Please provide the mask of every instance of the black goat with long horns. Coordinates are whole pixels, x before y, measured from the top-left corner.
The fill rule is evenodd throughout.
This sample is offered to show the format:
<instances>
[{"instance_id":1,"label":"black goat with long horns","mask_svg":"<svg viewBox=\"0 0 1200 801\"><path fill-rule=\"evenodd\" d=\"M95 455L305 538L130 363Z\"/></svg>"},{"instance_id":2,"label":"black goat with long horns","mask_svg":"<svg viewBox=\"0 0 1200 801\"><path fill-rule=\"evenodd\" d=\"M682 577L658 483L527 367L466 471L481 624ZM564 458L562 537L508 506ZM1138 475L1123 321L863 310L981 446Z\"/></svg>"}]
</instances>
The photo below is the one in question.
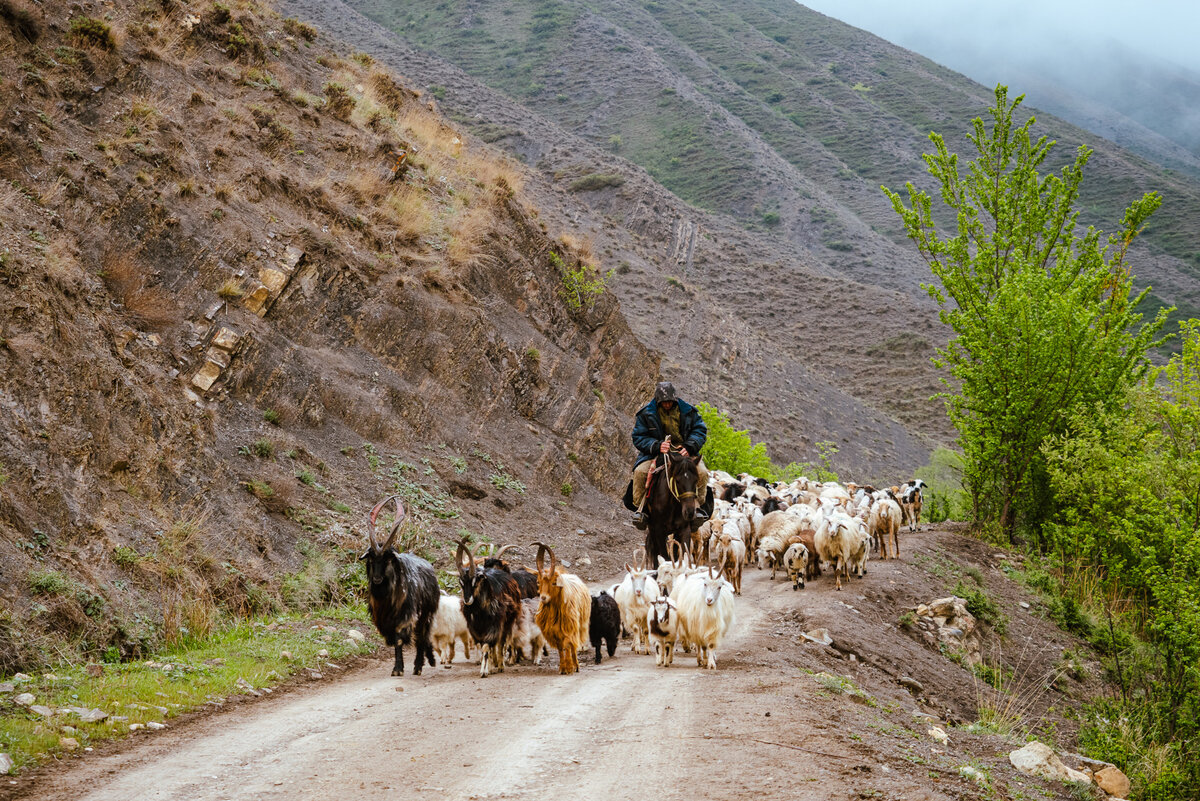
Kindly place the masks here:
<instances>
[{"instance_id":1,"label":"black goat with long horns","mask_svg":"<svg viewBox=\"0 0 1200 801\"><path fill-rule=\"evenodd\" d=\"M368 602L373 622L386 643L395 648L395 661L391 676L400 676L404 673L403 646L413 642L416 649L413 675L419 675L427 659L431 666L436 664L430 636L433 620L438 608L440 594L436 574L431 564L425 560L407 553L399 553L393 546L406 514L398 496L391 496L376 504L368 518L369 547L359 559L365 561L369 588ZM388 501L395 501L396 516L385 542L381 544L376 537L376 518Z\"/></svg>"},{"instance_id":2,"label":"black goat with long horns","mask_svg":"<svg viewBox=\"0 0 1200 801\"><path fill-rule=\"evenodd\" d=\"M505 545L496 550L495 544L489 546L487 551L483 554L484 560L483 565L484 569L499 568L509 571L517 583L522 597L531 599L539 597L538 583L536 574L524 567L511 565L503 559L505 552L511 550L517 553L517 546L511 544Z\"/></svg>"},{"instance_id":3,"label":"black goat with long horns","mask_svg":"<svg viewBox=\"0 0 1200 801\"><path fill-rule=\"evenodd\" d=\"M455 560L462 590L463 612L471 638L482 647L481 677L487 677L493 667L497 673L504 671L504 651L512 636L513 628L521 611L521 591L512 573L505 566L489 567L478 566L464 539L459 542Z\"/></svg>"}]
</instances>

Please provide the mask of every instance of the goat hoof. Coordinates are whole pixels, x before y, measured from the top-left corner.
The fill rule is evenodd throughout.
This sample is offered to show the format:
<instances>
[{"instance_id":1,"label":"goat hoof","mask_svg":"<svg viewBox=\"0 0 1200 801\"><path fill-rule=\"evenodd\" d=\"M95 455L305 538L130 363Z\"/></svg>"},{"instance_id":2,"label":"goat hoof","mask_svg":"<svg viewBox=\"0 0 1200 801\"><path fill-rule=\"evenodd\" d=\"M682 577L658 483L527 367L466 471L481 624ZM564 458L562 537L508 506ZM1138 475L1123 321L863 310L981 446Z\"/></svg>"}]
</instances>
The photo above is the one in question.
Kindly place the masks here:
<instances>
[{"instance_id":1,"label":"goat hoof","mask_svg":"<svg viewBox=\"0 0 1200 801\"><path fill-rule=\"evenodd\" d=\"M403 671L394 668L391 673L392 676L401 676L403 675Z\"/></svg>"}]
</instances>

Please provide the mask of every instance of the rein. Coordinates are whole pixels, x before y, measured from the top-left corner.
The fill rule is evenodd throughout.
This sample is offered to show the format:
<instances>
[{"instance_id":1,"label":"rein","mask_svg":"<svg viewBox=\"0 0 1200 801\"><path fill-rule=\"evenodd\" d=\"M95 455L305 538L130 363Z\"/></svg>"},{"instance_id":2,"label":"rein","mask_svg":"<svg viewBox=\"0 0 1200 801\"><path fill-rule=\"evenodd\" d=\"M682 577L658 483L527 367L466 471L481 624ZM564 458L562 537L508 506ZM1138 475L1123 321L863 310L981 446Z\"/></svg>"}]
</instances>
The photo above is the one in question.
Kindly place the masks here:
<instances>
[{"instance_id":1,"label":"rein","mask_svg":"<svg viewBox=\"0 0 1200 801\"><path fill-rule=\"evenodd\" d=\"M670 465L671 461L670 456L670 450L664 456L664 462L663 469L665 470L668 490L677 501L681 501L685 499L695 498L696 494L695 491L680 493L675 478L671 472ZM679 445L677 452L682 452L686 449Z\"/></svg>"}]
</instances>

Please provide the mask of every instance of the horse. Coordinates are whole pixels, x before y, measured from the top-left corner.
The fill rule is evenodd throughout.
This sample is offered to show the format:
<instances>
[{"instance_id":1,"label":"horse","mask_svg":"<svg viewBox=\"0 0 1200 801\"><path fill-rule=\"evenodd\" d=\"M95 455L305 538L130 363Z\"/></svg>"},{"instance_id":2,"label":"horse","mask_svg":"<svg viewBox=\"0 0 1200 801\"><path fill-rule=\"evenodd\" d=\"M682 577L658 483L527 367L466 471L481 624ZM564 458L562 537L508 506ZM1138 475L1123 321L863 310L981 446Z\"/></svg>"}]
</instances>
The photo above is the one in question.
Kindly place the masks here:
<instances>
[{"instance_id":1,"label":"horse","mask_svg":"<svg viewBox=\"0 0 1200 801\"><path fill-rule=\"evenodd\" d=\"M652 566L657 566L659 557L670 558L668 541L673 539L685 549L690 545L692 526L700 501L697 497L697 467L700 457L687 455L686 451L673 449L659 456L660 464L655 468L657 472L646 500L649 516L645 547Z\"/></svg>"}]
</instances>

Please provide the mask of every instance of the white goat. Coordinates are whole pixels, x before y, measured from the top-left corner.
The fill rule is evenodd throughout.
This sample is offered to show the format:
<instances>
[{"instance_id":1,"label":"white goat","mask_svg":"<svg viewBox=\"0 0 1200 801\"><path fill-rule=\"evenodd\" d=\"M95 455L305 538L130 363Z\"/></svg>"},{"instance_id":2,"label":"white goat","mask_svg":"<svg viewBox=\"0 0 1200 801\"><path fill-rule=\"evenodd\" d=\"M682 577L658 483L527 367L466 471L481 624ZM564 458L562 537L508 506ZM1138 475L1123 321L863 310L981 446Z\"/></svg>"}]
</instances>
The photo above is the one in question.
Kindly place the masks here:
<instances>
[{"instance_id":1,"label":"white goat","mask_svg":"<svg viewBox=\"0 0 1200 801\"><path fill-rule=\"evenodd\" d=\"M462 597L442 593L439 600L439 605L434 617L430 633L431 643L436 650L445 668L450 668L456 653L456 642L461 640L466 658L470 660L471 641L462 607Z\"/></svg>"},{"instance_id":2,"label":"white goat","mask_svg":"<svg viewBox=\"0 0 1200 801\"><path fill-rule=\"evenodd\" d=\"M656 653L656 665L660 666L669 667L673 661L674 646L678 635L678 617L676 605L669 597L661 596L653 601L647 613L646 625L649 632L650 639L654 642Z\"/></svg>"},{"instance_id":3,"label":"white goat","mask_svg":"<svg viewBox=\"0 0 1200 801\"><path fill-rule=\"evenodd\" d=\"M627 572L622 582L611 592L619 607L623 626L632 634L633 642L631 650L636 653L647 653L650 646L646 620L650 606L660 595L659 586L649 570L645 568L645 550L640 548L635 556L636 568L627 563L625 567Z\"/></svg>"},{"instance_id":4,"label":"white goat","mask_svg":"<svg viewBox=\"0 0 1200 801\"><path fill-rule=\"evenodd\" d=\"M546 643L544 636L536 622L536 614L540 605L540 598L522 599L521 612L514 623L509 643L509 664L515 664L528 655L534 665L540 665L543 657Z\"/></svg>"},{"instance_id":5,"label":"white goat","mask_svg":"<svg viewBox=\"0 0 1200 801\"><path fill-rule=\"evenodd\" d=\"M692 575L685 579L675 592L674 601L678 610L682 638L697 646L697 666L716 669L715 651L732 625L735 617L735 603L731 586L715 568L710 567L703 572Z\"/></svg>"}]
</instances>

